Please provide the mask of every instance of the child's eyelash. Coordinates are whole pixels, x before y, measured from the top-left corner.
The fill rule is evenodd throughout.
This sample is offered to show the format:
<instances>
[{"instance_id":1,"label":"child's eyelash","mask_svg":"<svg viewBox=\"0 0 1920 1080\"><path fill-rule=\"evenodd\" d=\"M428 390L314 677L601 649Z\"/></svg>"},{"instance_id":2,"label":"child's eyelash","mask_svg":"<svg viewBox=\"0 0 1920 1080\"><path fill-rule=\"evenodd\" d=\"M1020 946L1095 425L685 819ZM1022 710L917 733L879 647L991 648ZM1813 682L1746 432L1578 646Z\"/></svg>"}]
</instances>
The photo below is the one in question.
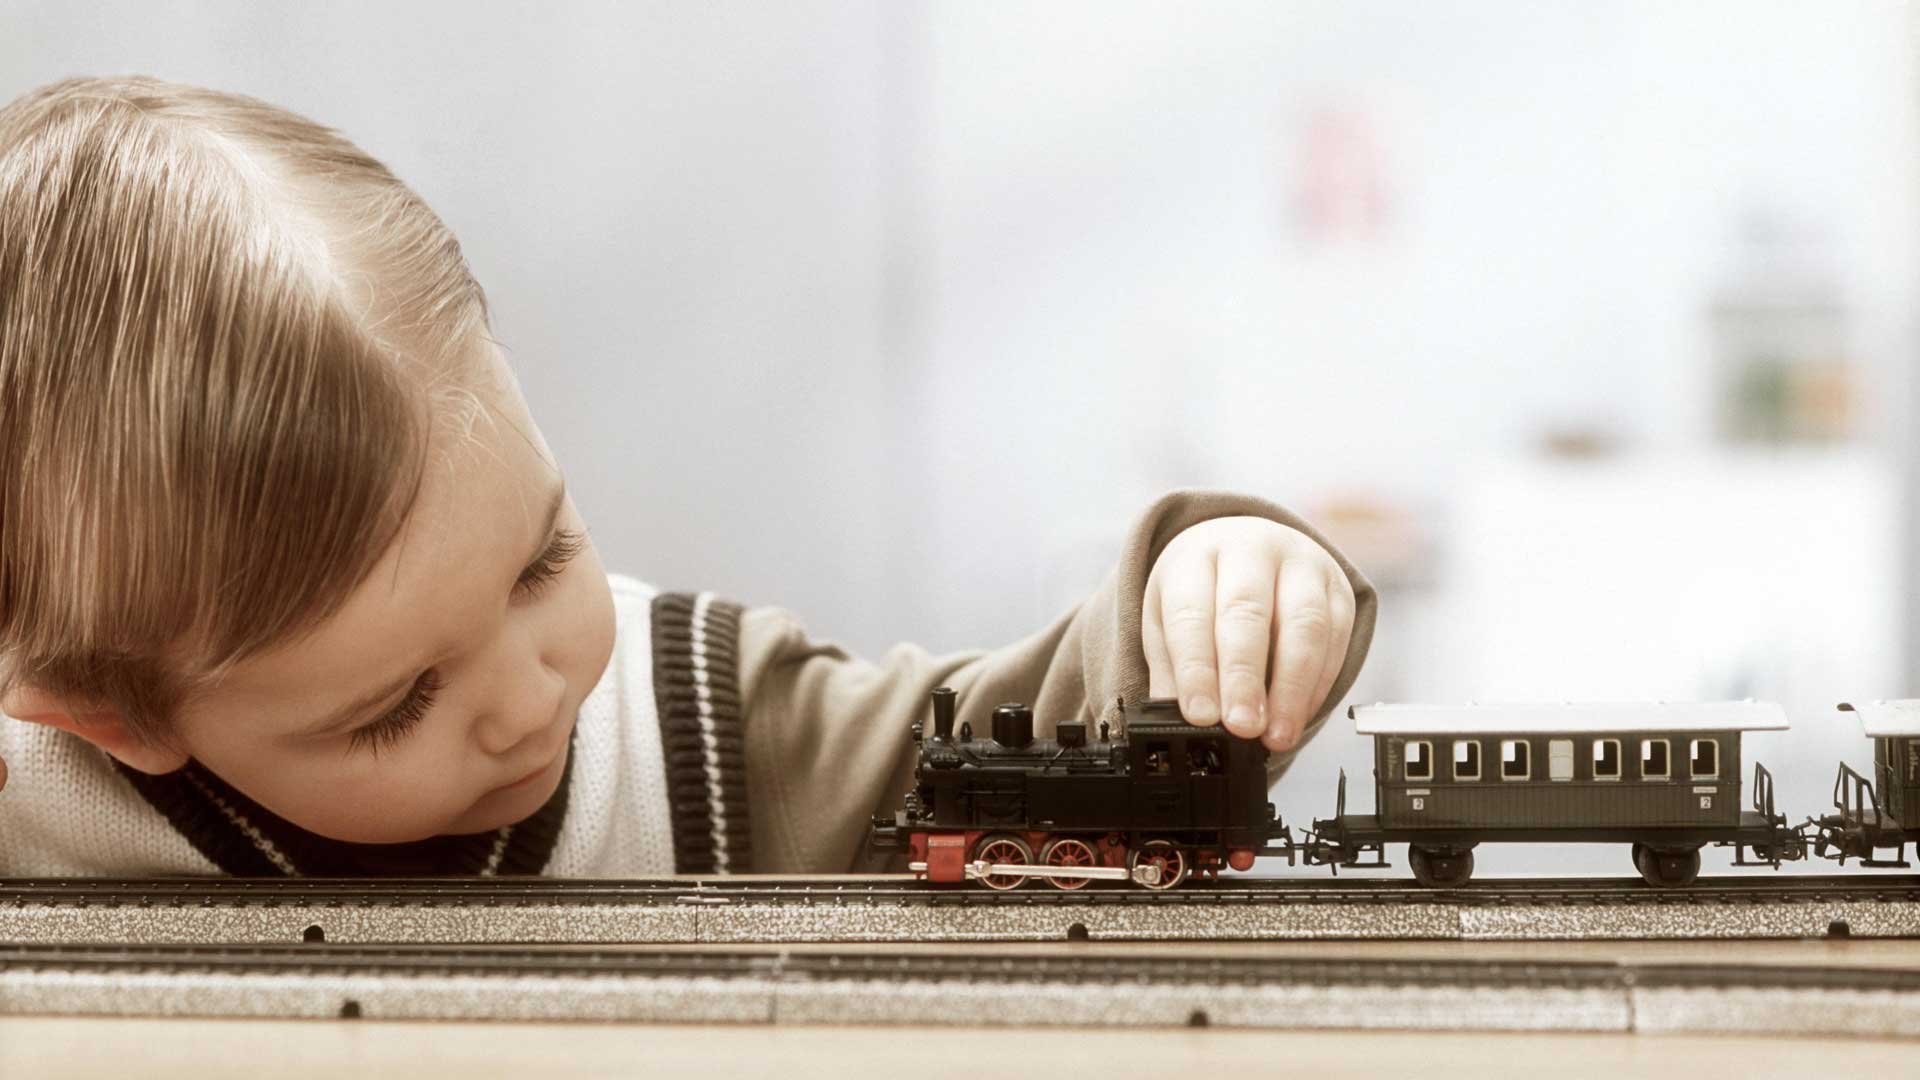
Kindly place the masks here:
<instances>
[{"instance_id":1,"label":"child's eyelash","mask_svg":"<svg viewBox=\"0 0 1920 1080\"><path fill-rule=\"evenodd\" d=\"M349 734L349 751L369 749L376 758L382 750L396 746L417 726L434 703L434 694L445 687L435 671L429 668L415 682L404 699L391 710L373 722L354 729Z\"/></svg>"},{"instance_id":2,"label":"child's eyelash","mask_svg":"<svg viewBox=\"0 0 1920 1080\"><path fill-rule=\"evenodd\" d=\"M382 750L395 746L409 735L433 706L435 693L445 688L437 672L429 669L419 677L401 703L379 718L349 732L349 751L368 749L377 757ZM514 587L516 592L532 596L557 576L584 547L585 534L571 530L560 530L532 564L525 568Z\"/></svg>"},{"instance_id":3,"label":"child's eyelash","mask_svg":"<svg viewBox=\"0 0 1920 1080\"><path fill-rule=\"evenodd\" d=\"M561 572L569 562L583 550L585 538L583 533L572 530L561 530L556 532L552 540L536 559L524 570L515 586L516 591L526 595L534 595Z\"/></svg>"}]
</instances>

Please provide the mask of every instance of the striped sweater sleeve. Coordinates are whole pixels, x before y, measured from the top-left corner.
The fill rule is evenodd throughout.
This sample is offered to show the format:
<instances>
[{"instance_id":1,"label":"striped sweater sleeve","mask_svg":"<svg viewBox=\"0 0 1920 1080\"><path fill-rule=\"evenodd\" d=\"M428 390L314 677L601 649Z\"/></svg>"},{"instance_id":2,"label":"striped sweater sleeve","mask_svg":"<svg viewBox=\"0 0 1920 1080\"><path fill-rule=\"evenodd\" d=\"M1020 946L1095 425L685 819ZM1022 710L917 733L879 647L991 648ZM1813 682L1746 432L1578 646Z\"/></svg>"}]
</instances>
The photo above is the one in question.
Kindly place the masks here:
<instances>
[{"instance_id":1,"label":"striped sweater sleeve","mask_svg":"<svg viewBox=\"0 0 1920 1080\"><path fill-rule=\"evenodd\" d=\"M740 606L708 592L697 593L661 593L653 600L651 618L654 686L665 768L676 872L686 874L739 873L753 868L739 671Z\"/></svg>"}]
</instances>

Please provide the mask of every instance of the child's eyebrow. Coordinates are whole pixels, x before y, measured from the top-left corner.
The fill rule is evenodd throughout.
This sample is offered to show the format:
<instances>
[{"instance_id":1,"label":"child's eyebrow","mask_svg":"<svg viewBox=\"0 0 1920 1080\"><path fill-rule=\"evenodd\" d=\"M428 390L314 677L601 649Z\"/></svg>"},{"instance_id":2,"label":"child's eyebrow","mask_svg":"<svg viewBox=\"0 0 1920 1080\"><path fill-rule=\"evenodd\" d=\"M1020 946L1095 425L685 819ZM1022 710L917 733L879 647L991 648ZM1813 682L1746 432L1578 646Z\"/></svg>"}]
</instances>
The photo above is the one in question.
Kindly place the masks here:
<instances>
[{"instance_id":1,"label":"child's eyebrow","mask_svg":"<svg viewBox=\"0 0 1920 1080\"><path fill-rule=\"evenodd\" d=\"M354 700L324 717L295 729L302 737L315 737L327 734L345 726L410 685L418 678L418 673L409 672L396 680ZM554 531L567 494L565 480L561 477L550 498L541 529L537 532L532 553L520 563L521 568L529 567L541 558Z\"/></svg>"}]
</instances>

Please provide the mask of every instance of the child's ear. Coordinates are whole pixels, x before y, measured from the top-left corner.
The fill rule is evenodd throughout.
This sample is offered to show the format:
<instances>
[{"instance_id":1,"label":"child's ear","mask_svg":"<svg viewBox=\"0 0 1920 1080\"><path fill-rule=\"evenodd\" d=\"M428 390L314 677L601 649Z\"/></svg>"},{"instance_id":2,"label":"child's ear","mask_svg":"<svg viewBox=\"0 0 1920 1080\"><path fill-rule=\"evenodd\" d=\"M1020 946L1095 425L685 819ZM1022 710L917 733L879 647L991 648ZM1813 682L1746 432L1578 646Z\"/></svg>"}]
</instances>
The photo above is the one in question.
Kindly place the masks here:
<instances>
[{"instance_id":1,"label":"child's ear","mask_svg":"<svg viewBox=\"0 0 1920 1080\"><path fill-rule=\"evenodd\" d=\"M151 744L139 738L117 711L76 697L60 695L29 687L14 689L0 699L0 712L17 720L42 724L72 733L100 748L130 767L151 774L168 773L183 767L189 758L185 752Z\"/></svg>"}]
</instances>

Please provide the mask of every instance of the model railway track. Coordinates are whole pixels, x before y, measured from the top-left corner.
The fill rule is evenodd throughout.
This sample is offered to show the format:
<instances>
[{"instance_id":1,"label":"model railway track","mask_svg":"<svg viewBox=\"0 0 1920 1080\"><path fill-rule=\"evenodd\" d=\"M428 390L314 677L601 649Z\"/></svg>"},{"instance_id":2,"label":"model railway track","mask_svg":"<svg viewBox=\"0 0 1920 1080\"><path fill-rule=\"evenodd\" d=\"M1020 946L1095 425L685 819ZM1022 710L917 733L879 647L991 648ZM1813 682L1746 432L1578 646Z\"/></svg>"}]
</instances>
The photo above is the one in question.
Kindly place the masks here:
<instances>
[{"instance_id":1,"label":"model railway track","mask_svg":"<svg viewBox=\"0 0 1920 1080\"><path fill-rule=\"evenodd\" d=\"M1684 889L1655 890L1636 878L1482 879L1457 887L1425 888L1401 880L1237 878L1160 893L1122 887L1061 891L1038 886L1012 892L927 886L906 876L768 880L724 877L603 880L483 877L390 879L252 878L88 879L0 879L0 907L33 905L268 906L279 904L324 905L707 904L736 902L798 906L855 903L913 904L950 907L1089 906L1206 906L1222 904L1315 903L1407 904L1614 903L1664 905L1841 900L1920 900L1920 875L1849 875L1705 878Z\"/></svg>"},{"instance_id":2,"label":"model railway track","mask_svg":"<svg viewBox=\"0 0 1920 1080\"><path fill-rule=\"evenodd\" d=\"M1213 1025L1280 1029L1363 1028L1840 1034L1920 1037L1920 971L1719 965L1342 960L1144 956L931 955L926 953L619 951L302 946L264 947L0 946L0 1013L262 1017L883 1024L948 1023L961 1016L995 1025L1064 1026Z\"/></svg>"},{"instance_id":3,"label":"model railway track","mask_svg":"<svg viewBox=\"0 0 1920 1080\"><path fill-rule=\"evenodd\" d=\"M1052 940L1413 938L1432 939L1554 939L1815 937L1831 934L1882 937L1920 936L1920 876L1707 878L1687 889L1655 890L1635 879L1485 880L1454 888L1426 890L1395 881L1243 879L1163 894L1130 888L996 891L936 888L901 878L747 880L678 878L607 881L552 879L220 879L0 881L0 941L20 943L281 943L302 941L416 943L722 943Z\"/></svg>"}]
</instances>

